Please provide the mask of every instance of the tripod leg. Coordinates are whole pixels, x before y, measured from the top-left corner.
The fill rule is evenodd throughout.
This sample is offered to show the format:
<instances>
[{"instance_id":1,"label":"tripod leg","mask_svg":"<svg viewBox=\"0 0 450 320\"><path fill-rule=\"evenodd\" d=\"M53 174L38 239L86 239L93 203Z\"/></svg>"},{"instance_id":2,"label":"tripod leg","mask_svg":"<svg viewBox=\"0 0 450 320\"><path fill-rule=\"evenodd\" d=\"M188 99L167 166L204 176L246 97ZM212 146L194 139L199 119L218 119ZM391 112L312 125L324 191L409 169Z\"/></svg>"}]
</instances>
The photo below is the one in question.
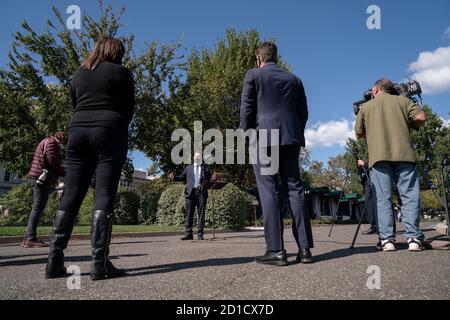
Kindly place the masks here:
<instances>
[{"instance_id":1,"label":"tripod leg","mask_svg":"<svg viewBox=\"0 0 450 320\"><path fill-rule=\"evenodd\" d=\"M368 203L371 196L372 191L372 187L371 187L369 192L369 196L367 200L365 202L363 210L361 213L359 220L359 222L351 244L350 249L353 249L361 226L364 215L367 213Z\"/></svg>"},{"instance_id":2,"label":"tripod leg","mask_svg":"<svg viewBox=\"0 0 450 320\"><path fill-rule=\"evenodd\" d=\"M339 205L340 203L348 182L350 178L350 173L349 169L346 173L343 184L341 193L338 200L337 206L334 213L332 213L332 224L329 233L328 237L331 237L332 232L334 227L335 221L335 215L337 219L337 214L339 210Z\"/></svg>"},{"instance_id":3,"label":"tripod leg","mask_svg":"<svg viewBox=\"0 0 450 320\"><path fill-rule=\"evenodd\" d=\"M446 215L447 225L447 235L450 236L450 216L448 204L448 200L446 186L444 174L444 169L445 167L443 165L441 173L441 177L443 196L443 207Z\"/></svg>"},{"instance_id":4,"label":"tripod leg","mask_svg":"<svg viewBox=\"0 0 450 320\"><path fill-rule=\"evenodd\" d=\"M342 191L338 199L337 205L335 210L332 210L335 212L332 212L332 224L329 233L328 237L330 237L332 233L335 223L335 218L336 220L339 209L339 205L341 201L343 193L343 191ZM344 186L345 188L345 183Z\"/></svg>"},{"instance_id":5,"label":"tripod leg","mask_svg":"<svg viewBox=\"0 0 450 320\"><path fill-rule=\"evenodd\" d=\"M335 221L335 215L337 215L337 209L336 211L335 209L336 212L333 212L332 215L332 223L329 233L328 237L331 237L332 232L334 227ZM338 205L339 207L339 203L338 201Z\"/></svg>"},{"instance_id":6,"label":"tripod leg","mask_svg":"<svg viewBox=\"0 0 450 320\"><path fill-rule=\"evenodd\" d=\"M215 239L215 227L214 212L214 200L212 203L212 229L213 235L212 239ZM212 199L213 191L213 190L211 190L211 197Z\"/></svg>"}]
</instances>

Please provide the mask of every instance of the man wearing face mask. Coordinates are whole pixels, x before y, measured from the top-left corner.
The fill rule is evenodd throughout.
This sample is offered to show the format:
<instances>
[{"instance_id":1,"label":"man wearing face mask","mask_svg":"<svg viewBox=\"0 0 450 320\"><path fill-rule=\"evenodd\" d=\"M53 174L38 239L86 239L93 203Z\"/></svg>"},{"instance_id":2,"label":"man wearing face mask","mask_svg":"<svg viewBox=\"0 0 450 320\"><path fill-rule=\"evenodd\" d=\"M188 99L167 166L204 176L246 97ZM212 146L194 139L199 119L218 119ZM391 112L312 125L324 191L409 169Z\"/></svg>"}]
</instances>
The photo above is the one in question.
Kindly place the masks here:
<instances>
[{"instance_id":1,"label":"man wearing face mask","mask_svg":"<svg viewBox=\"0 0 450 320\"><path fill-rule=\"evenodd\" d=\"M172 173L169 174L169 178L174 181L182 181L186 183L185 193L186 213L187 211L186 222L186 234L180 240L193 240L193 220L195 208L197 207L198 215L198 227L197 236L198 240L204 240L205 212L208 194L207 188L211 180L211 176L206 167L202 161L202 153L194 153L194 164L188 165L180 176L176 176Z\"/></svg>"},{"instance_id":2,"label":"man wearing face mask","mask_svg":"<svg viewBox=\"0 0 450 320\"><path fill-rule=\"evenodd\" d=\"M277 65L278 57L276 44L269 42L264 42L256 50L257 68L248 71L244 79L241 100L241 128L245 131L252 129L258 129L260 138L264 131L279 130L279 141L271 141L271 147L278 145L279 165L277 172L265 175L264 170L267 165L260 159L253 165L264 221L264 230L267 249L265 255L256 257L255 263L283 266L288 265L287 254L284 246L283 233L284 226L279 202L280 190L286 190L293 219L293 234L299 249L296 260L302 263L312 263L313 259L311 251L313 247L313 238L309 213L305 208L304 201L304 187L300 179L299 156L301 148L305 146L304 130L308 119L308 111L307 100L302 82L293 74L284 70ZM271 152L276 153L277 148L266 148Z\"/></svg>"}]
</instances>

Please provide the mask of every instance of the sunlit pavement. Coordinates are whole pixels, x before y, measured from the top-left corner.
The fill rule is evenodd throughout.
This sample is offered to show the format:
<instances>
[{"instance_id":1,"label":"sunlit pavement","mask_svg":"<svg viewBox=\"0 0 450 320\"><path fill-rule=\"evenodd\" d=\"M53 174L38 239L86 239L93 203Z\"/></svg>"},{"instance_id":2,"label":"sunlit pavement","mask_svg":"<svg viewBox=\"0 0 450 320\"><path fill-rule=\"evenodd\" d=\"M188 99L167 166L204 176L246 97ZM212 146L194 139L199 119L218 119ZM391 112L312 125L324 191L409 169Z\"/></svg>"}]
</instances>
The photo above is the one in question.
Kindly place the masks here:
<instances>
[{"instance_id":1,"label":"sunlit pavement","mask_svg":"<svg viewBox=\"0 0 450 320\"><path fill-rule=\"evenodd\" d=\"M397 238L397 252L382 253L375 248L376 236L359 235L354 249L349 249L356 225L339 225L334 228L332 236L328 238L329 226L314 227L315 247L313 251L316 262L309 265L295 264L296 245L288 227L285 231L286 247L292 264L285 267L259 265L254 262L254 256L264 254L265 248L263 231L216 234L216 240L211 241L212 234L207 234L205 241L180 241L180 236L167 236L113 239L111 247L111 259L116 266L127 270L127 277L94 282L89 279L90 261L90 241L71 241L66 252L66 268L73 264L81 269L80 281L70 278L48 280L43 277L48 249L25 249L16 244L0 244L0 299L7 299L450 299L450 251L430 250L416 253L407 251L406 240L400 234ZM428 239L438 235L431 228L432 224L421 224ZM398 230L404 230L400 224Z\"/></svg>"}]
</instances>

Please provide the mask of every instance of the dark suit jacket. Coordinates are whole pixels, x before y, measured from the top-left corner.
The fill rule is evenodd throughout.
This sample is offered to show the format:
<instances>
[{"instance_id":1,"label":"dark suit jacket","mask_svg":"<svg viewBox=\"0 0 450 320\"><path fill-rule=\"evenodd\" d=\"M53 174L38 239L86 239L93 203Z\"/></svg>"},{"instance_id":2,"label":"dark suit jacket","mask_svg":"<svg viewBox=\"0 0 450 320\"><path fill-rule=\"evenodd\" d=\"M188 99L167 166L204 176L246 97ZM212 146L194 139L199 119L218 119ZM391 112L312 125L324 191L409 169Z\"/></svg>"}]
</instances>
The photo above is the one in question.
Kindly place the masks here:
<instances>
[{"instance_id":1,"label":"dark suit jacket","mask_svg":"<svg viewBox=\"0 0 450 320\"><path fill-rule=\"evenodd\" d=\"M180 176L175 176L173 181L181 181L186 183L185 196L188 197L192 195L194 191L194 186L195 182L194 175L194 164L186 166L183 172ZM206 166L203 163L201 166L201 173L200 182L202 194L203 197L207 197L208 193L207 189L209 185L211 179L211 175Z\"/></svg>"},{"instance_id":2,"label":"dark suit jacket","mask_svg":"<svg viewBox=\"0 0 450 320\"><path fill-rule=\"evenodd\" d=\"M245 131L249 129L279 129L280 145L296 145L305 146L304 132L308 116L307 100L301 80L291 73L279 68L275 63L271 62L263 67L249 70L246 75L244 81L241 99L241 128Z\"/></svg>"}]
</instances>

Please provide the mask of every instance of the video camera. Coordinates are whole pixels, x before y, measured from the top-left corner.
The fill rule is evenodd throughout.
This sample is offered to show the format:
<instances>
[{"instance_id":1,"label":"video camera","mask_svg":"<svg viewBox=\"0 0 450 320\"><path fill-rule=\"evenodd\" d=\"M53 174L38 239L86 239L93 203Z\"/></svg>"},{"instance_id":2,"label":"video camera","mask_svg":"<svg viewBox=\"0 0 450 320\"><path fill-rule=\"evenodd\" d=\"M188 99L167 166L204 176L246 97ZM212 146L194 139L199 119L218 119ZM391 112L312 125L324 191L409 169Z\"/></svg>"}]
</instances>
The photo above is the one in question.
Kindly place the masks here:
<instances>
[{"instance_id":1,"label":"video camera","mask_svg":"<svg viewBox=\"0 0 450 320\"><path fill-rule=\"evenodd\" d=\"M394 84L391 94L403 96L412 99L413 96L416 95L420 96L422 92L419 82L414 80L407 82ZM355 115L357 115L359 111L363 104L369 101L373 98L372 93L372 88L363 93L364 99L353 103L353 107Z\"/></svg>"}]
</instances>

